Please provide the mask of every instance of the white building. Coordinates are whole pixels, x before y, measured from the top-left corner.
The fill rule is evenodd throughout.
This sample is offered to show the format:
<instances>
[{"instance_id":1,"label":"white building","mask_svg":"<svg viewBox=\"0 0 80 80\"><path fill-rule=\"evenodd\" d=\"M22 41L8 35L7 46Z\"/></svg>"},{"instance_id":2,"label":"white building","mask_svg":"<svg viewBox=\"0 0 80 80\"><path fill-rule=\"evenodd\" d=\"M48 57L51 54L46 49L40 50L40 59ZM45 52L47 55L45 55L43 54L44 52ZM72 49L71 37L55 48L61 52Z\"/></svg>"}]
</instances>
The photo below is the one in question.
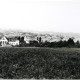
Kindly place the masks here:
<instances>
[{"instance_id":1,"label":"white building","mask_svg":"<svg viewBox=\"0 0 80 80\"><path fill-rule=\"evenodd\" d=\"M2 47L7 45L8 43L8 41L6 37L5 36L1 38L0 41Z\"/></svg>"},{"instance_id":2,"label":"white building","mask_svg":"<svg viewBox=\"0 0 80 80\"><path fill-rule=\"evenodd\" d=\"M9 41L9 44L13 46L19 45L19 40L14 40L16 41Z\"/></svg>"},{"instance_id":3,"label":"white building","mask_svg":"<svg viewBox=\"0 0 80 80\"><path fill-rule=\"evenodd\" d=\"M32 40L30 38L25 36L24 39L25 42L28 43L30 42L28 41Z\"/></svg>"},{"instance_id":4,"label":"white building","mask_svg":"<svg viewBox=\"0 0 80 80\"><path fill-rule=\"evenodd\" d=\"M2 47L9 46L14 46L19 45L19 40L14 38L8 38L4 36L4 37L1 38L0 41Z\"/></svg>"}]
</instances>

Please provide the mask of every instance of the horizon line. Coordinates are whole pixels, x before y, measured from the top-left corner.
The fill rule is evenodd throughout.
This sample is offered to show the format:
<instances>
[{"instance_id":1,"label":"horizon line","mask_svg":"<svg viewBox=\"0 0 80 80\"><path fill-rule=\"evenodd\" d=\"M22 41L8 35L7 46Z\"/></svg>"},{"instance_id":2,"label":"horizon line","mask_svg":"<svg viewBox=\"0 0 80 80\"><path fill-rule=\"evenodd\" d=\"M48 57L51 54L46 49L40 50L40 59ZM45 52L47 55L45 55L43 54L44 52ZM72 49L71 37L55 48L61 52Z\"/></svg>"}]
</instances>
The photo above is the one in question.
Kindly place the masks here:
<instances>
[{"instance_id":1,"label":"horizon line","mask_svg":"<svg viewBox=\"0 0 80 80\"><path fill-rule=\"evenodd\" d=\"M17 31L24 32L37 33L71 33L76 34L80 34L79 32L67 32L55 31L44 31L32 30L28 30L16 29L0 29L2 31Z\"/></svg>"}]
</instances>

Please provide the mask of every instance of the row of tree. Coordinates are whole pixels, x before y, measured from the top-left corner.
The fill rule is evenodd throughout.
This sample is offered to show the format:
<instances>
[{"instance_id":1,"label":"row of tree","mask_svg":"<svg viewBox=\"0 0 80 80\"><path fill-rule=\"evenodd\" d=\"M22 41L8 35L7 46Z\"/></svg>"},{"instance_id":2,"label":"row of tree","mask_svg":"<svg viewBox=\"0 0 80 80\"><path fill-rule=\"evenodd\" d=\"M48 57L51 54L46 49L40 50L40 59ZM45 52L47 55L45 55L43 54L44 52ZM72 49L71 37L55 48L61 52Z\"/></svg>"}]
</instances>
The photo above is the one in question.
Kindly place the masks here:
<instances>
[{"instance_id":1,"label":"row of tree","mask_svg":"<svg viewBox=\"0 0 80 80\"><path fill-rule=\"evenodd\" d=\"M34 40L29 42L29 44L26 44L25 40L24 42L24 37L20 37L22 38L19 37L19 40L20 44L19 47L78 47L79 49L80 45L79 41L75 42L74 42L73 38L69 38L67 41L63 41L61 40L57 42L56 41L54 42L49 42L47 41L43 42L41 41L41 37L36 39L38 40L36 41Z\"/></svg>"}]
</instances>

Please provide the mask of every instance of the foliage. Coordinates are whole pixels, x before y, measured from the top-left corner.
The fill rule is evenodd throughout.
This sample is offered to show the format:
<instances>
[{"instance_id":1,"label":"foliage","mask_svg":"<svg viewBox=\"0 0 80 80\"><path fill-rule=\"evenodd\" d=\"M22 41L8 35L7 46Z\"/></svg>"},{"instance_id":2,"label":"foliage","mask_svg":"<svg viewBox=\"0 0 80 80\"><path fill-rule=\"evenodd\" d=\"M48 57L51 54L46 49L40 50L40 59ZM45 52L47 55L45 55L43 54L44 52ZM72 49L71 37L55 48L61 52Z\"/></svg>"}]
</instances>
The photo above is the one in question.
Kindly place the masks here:
<instances>
[{"instance_id":1,"label":"foliage","mask_svg":"<svg viewBox=\"0 0 80 80\"><path fill-rule=\"evenodd\" d=\"M38 47L34 48L17 48L13 47L15 48L0 48L0 78L4 78L5 80L5 78L12 79L14 78L19 79L29 78L29 79L33 78L40 79L46 78L47 79L56 79L54 78L58 79L60 78L61 79L72 79L70 78L75 79L80 79L80 67L79 69L80 63L80 49L76 48L36 48Z\"/></svg>"},{"instance_id":2,"label":"foliage","mask_svg":"<svg viewBox=\"0 0 80 80\"><path fill-rule=\"evenodd\" d=\"M69 38L67 42L69 47L71 47L75 45L74 40L71 38Z\"/></svg>"},{"instance_id":3,"label":"foliage","mask_svg":"<svg viewBox=\"0 0 80 80\"><path fill-rule=\"evenodd\" d=\"M30 40L29 43L27 43L24 41L24 37L18 37L18 39L20 43L21 44L17 47L67 47L71 48L75 47L76 48L80 48L80 44L79 41L75 42L74 43L74 38L73 37L68 39L67 41L63 41L63 37L60 37L60 41L56 42L57 41L53 42L49 42L49 41L42 42L42 38L41 37L37 37L37 40Z\"/></svg>"},{"instance_id":4,"label":"foliage","mask_svg":"<svg viewBox=\"0 0 80 80\"><path fill-rule=\"evenodd\" d=\"M19 43L19 47L26 47L27 45L25 41L24 42L24 37L18 37Z\"/></svg>"}]
</instances>

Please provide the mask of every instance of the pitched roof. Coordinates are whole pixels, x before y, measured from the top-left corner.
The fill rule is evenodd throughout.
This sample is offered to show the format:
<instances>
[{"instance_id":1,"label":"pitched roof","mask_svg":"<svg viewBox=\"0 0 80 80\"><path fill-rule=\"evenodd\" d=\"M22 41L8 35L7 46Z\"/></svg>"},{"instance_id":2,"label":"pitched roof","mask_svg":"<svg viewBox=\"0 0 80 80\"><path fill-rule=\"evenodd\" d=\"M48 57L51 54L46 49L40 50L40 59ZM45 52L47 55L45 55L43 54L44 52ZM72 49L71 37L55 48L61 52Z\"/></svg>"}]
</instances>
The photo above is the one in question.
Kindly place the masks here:
<instances>
[{"instance_id":1,"label":"pitched roof","mask_svg":"<svg viewBox=\"0 0 80 80\"><path fill-rule=\"evenodd\" d=\"M7 37L8 41L14 41L18 40L18 37Z\"/></svg>"},{"instance_id":2,"label":"pitched roof","mask_svg":"<svg viewBox=\"0 0 80 80\"><path fill-rule=\"evenodd\" d=\"M12 37L0 36L0 40L1 39L4 37L9 41L14 41L18 40L18 37Z\"/></svg>"}]
</instances>

